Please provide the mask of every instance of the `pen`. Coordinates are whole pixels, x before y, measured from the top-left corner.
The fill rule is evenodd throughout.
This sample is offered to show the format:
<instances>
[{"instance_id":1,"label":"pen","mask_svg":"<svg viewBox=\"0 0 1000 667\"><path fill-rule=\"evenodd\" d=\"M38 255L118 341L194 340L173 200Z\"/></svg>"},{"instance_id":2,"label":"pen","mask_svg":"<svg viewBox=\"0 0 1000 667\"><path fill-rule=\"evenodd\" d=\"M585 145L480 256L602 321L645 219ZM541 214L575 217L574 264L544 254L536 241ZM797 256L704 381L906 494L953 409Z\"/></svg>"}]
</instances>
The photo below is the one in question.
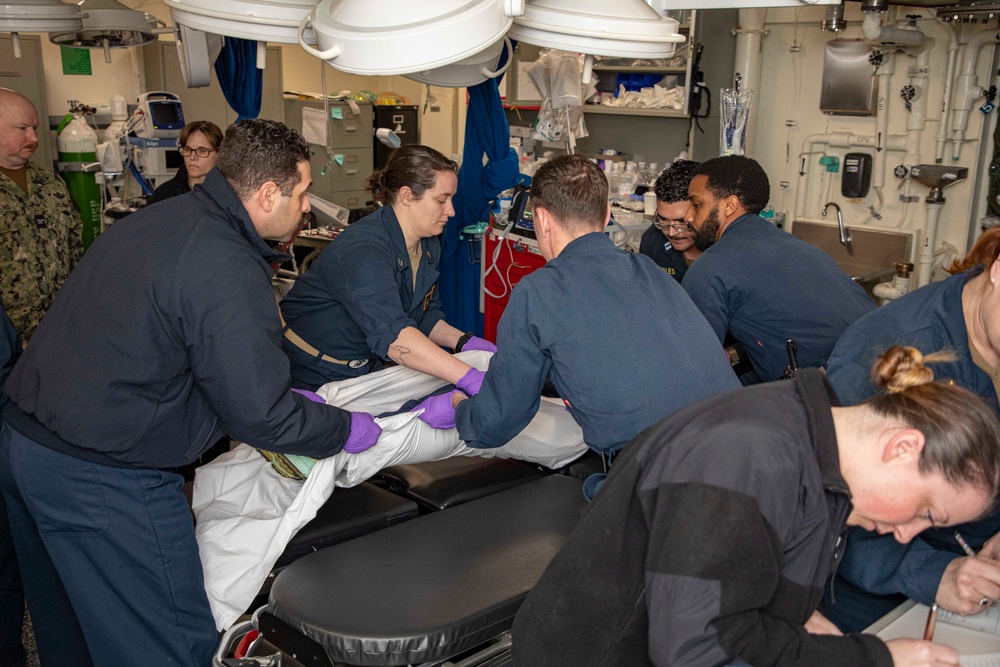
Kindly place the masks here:
<instances>
[{"instance_id":1,"label":"pen","mask_svg":"<svg viewBox=\"0 0 1000 667\"><path fill-rule=\"evenodd\" d=\"M956 540L960 545L966 555L970 557L975 557L975 552L974 551L957 530L953 532ZM983 597L979 602L979 607L985 607L991 603L990 597Z\"/></svg>"},{"instance_id":2,"label":"pen","mask_svg":"<svg viewBox=\"0 0 1000 667\"><path fill-rule=\"evenodd\" d=\"M972 548L970 546L965 540L960 533L956 530L954 533L954 537L961 547L966 555L972 557L976 555Z\"/></svg>"},{"instance_id":3,"label":"pen","mask_svg":"<svg viewBox=\"0 0 1000 667\"><path fill-rule=\"evenodd\" d=\"M938 612L938 606L936 603L930 608L923 638L926 641L932 641Z\"/></svg>"}]
</instances>

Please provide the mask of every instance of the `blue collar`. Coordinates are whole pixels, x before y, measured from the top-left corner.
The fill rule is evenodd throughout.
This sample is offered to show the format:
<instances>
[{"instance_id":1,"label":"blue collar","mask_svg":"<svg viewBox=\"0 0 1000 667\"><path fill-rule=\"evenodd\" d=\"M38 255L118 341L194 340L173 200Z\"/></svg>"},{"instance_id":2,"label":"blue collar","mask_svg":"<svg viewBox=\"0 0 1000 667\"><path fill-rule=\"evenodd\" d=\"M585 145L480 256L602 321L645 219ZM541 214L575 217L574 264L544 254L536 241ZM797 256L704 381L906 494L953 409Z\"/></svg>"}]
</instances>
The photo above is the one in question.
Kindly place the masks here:
<instances>
[{"instance_id":1,"label":"blue collar","mask_svg":"<svg viewBox=\"0 0 1000 667\"><path fill-rule=\"evenodd\" d=\"M291 260L291 255L278 252L261 237L249 216L248 212L232 187L217 169L212 169L201 184L196 185L194 192L208 197L221 209L225 212L230 223L268 263L283 263Z\"/></svg>"}]
</instances>

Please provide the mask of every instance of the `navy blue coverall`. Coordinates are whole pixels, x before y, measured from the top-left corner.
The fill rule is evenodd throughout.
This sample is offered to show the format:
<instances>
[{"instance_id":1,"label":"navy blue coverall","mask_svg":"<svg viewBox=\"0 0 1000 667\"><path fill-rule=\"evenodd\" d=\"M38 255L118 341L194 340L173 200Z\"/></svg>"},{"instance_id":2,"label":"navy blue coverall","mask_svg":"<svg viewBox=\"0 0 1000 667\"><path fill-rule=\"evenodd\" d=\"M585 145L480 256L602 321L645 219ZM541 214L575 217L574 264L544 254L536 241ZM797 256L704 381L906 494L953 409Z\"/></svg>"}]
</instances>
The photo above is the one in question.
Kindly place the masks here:
<instances>
[{"instance_id":1,"label":"navy blue coverall","mask_svg":"<svg viewBox=\"0 0 1000 667\"><path fill-rule=\"evenodd\" d=\"M287 327L320 354L337 361L325 360L293 343L287 335L281 343L291 362L293 387L314 389L328 382L360 376L380 369L391 344L405 327L414 327L426 336L443 319L437 286L441 248L438 236L421 240L422 253L415 286L404 236L391 206L385 206L352 224L332 241L281 301L281 310Z\"/></svg>"},{"instance_id":2,"label":"navy blue coverall","mask_svg":"<svg viewBox=\"0 0 1000 667\"><path fill-rule=\"evenodd\" d=\"M682 288L648 257L617 249L606 235L597 231L575 239L545 266L522 279L514 289L499 324L497 348L479 394L459 404L456 414L458 433L470 447L499 447L521 431L536 413L545 379L549 376L576 422L581 426L586 444L598 452L612 452L622 447L645 428L696 400L740 386L723 350Z\"/></svg>"},{"instance_id":3,"label":"navy blue coverall","mask_svg":"<svg viewBox=\"0 0 1000 667\"><path fill-rule=\"evenodd\" d=\"M826 376L845 406L858 404L879 393L871 379L871 368L878 356L891 345L910 345L925 353L949 350L957 356L954 362L932 364L935 379L950 380L980 396L1000 415L996 390L990 376L974 363L969 350L968 333L962 306L962 292L968 280L981 273L981 267L917 289L863 317L845 331L831 354ZM953 534L957 529L977 552L986 541L1000 530L1000 510L999 506L981 520L946 529L927 529L906 545L898 543L891 535L881 535L856 528L849 534L846 553L824 603L824 613L844 631L860 631L882 616L908 597L929 605L933 603L945 569L955 559L964 555Z\"/></svg>"}]
</instances>

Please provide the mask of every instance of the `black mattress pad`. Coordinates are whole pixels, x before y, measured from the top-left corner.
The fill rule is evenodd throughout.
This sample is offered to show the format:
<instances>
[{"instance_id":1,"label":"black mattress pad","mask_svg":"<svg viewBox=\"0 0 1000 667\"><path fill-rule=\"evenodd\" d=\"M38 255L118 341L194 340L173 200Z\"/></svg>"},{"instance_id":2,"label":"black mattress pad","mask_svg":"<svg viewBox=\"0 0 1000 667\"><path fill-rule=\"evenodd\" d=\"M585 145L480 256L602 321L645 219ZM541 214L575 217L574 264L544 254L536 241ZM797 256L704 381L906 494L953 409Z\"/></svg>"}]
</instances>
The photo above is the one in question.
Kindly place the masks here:
<instances>
[{"instance_id":1,"label":"black mattress pad","mask_svg":"<svg viewBox=\"0 0 1000 667\"><path fill-rule=\"evenodd\" d=\"M325 654L313 664L342 663L363 666L416 664L451 657L509 630L520 604L564 542L586 508L580 480L560 475L551 475L483 498L407 521L300 558L281 572L272 586L267 613L260 615L260 631L280 649L293 633L292 641Z\"/></svg>"}]
</instances>

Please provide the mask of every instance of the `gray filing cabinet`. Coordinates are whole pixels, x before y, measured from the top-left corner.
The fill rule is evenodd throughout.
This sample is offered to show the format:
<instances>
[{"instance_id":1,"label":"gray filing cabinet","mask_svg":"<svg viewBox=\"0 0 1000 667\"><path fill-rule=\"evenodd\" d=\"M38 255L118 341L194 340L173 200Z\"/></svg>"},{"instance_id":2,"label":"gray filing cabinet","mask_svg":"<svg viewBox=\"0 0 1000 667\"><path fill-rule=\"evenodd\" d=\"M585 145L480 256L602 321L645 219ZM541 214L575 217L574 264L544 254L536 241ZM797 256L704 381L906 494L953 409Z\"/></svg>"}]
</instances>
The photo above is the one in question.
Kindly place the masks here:
<instances>
[{"instance_id":1,"label":"gray filing cabinet","mask_svg":"<svg viewBox=\"0 0 1000 667\"><path fill-rule=\"evenodd\" d=\"M328 159L326 145L311 143L313 154L310 162L313 184L309 191L322 198L347 208L364 207L370 196L364 189L364 181L373 172L373 113L371 104L358 103L360 114L354 115L347 103L330 101L331 117L328 124L333 160ZM322 112L325 106L321 100L303 100L293 96L284 96L284 113L285 123L296 130L303 131L303 109L317 109Z\"/></svg>"}]
</instances>

